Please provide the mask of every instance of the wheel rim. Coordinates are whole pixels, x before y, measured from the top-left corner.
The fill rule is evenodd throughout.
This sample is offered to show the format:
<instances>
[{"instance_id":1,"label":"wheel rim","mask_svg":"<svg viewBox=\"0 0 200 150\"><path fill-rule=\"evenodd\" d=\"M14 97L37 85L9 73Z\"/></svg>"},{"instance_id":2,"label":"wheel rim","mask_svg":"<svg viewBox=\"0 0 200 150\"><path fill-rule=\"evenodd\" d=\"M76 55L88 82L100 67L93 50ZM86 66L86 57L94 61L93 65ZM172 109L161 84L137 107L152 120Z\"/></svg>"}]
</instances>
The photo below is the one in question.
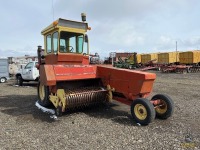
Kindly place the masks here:
<instances>
[{"instance_id":1,"label":"wheel rim","mask_svg":"<svg viewBox=\"0 0 200 150\"><path fill-rule=\"evenodd\" d=\"M45 85L40 85L39 88L39 95L41 100L44 100L45 95L44 86Z\"/></svg>"},{"instance_id":2,"label":"wheel rim","mask_svg":"<svg viewBox=\"0 0 200 150\"><path fill-rule=\"evenodd\" d=\"M162 114L166 113L167 109L167 104L164 100L160 100L160 104L158 105L161 105L155 108L155 109L157 113Z\"/></svg>"},{"instance_id":3,"label":"wheel rim","mask_svg":"<svg viewBox=\"0 0 200 150\"><path fill-rule=\"evenodd\" d=\"M145 105L140 104L136 104L134 108L134 112L136 116L138 119L142 120L146 119L147 115L147 111L145 107L143 106Z\"/></svg>"},{"instance_id":4,"label":"wheel rim","mask_svg":"<svg viewBox=\"0 0 200 150\"><path fill-rule=\"evenodd\" d=\"M1 82L4 83L5 81L5 79L3 78L1 78Z\"/></svg>"}]
</instances>

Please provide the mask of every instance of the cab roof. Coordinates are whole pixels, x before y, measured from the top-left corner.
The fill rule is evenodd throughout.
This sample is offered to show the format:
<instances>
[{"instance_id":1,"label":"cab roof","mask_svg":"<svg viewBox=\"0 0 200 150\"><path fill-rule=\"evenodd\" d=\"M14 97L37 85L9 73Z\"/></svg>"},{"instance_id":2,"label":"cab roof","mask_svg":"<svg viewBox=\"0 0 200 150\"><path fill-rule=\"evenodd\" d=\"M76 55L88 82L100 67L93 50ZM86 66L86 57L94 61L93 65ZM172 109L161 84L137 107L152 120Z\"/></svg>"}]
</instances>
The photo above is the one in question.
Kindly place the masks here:
<instances>
[{"instance_id":1,"label":"cab roof","mask_svg":"<svg viewBox=\"0 0 200 150\"><path fill-rule=\"evenodd\" d=\"M69 30L76 31L76 30L82 32L80 33L85 32L86 32L88 28L88 24L87 23L75 21L63 19L61 18L59 18L59 19L55 21L47 27L41 31L41 34L44 35L56 29L62 28L63 29Z\"/></svg>"}]
</instances>

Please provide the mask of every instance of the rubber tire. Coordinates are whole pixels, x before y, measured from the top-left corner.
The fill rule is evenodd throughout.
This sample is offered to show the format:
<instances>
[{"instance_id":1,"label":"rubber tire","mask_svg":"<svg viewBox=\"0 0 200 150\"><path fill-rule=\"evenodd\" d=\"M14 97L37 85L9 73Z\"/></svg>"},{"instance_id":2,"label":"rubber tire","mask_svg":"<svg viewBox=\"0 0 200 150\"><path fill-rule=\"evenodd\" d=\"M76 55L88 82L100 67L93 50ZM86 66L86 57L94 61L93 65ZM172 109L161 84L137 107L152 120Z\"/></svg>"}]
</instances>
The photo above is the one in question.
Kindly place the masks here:
<instances>
[{"instance_id":1,"label":"rubber tire","mask_svg":"<svg viewBox=\"0 0 200 150\"><path fill-rule=\"evenodd\" d=\"M188 67L187 69L187 73L191 73L191 68Z\"/></svg>"},{"instance_id":2,"label":"rubber tire","mask_svg":"<svg viewBox=\"0 0 200 150\"><path fill-rule=\"evenodd\" d=\"M151 100L153 101L154 100L161 99L166 102L168 110L167 108L167 111L163 114L159 114L155 109L156 115L156 117L160 119L166 119L172 116L172 115L174 111L174 102L173 101L168 95L164 94L158 94L154 96L153 96Z\"/></svg>"},{"instance_id":3,"label":"rubber tire","mask_svg":"<svg viewBox=\"0 0 200 150\"><path fill-rule=\"evenodd\" d=\"M20 75L16 77L17 83L17 85L22 86L23 86L23 80L21 76L22 75Z\"/></svg>"},{"instance_id":4,"label":"rubber tire","mask_svg":"<svg viewBox=\"0 0 200 150\"><path fill-rule=\"evenodd\" d=\"M44 96L45 94L44 99L41 99L40 95L39 91L40 92L39 88L40 86L40 82L38 82L37 90L38 96L38 103L42 106L47 107L52 105L51 101L49 99L49 87L48 86L44 86Z\"/></svg>"},{"instance_id":5,"label":"rubber tire","mask_svg":"<svg viewBox=\"0 0 200 150\"><path fill-rule=\"evenodd\" d=\"M181 73L185 74L188 73L187 70L188 69L183 69L183 72Z\"/></svg>"},{"instance_id":6,"label":"rubber tire","mask_svg":"<svg viewBox=\"0 0 200 150\"><path fill-rule=\"evenodd\" d=\"M0 78L0 83L5 83L6 82L6 78L5 77L1 77L3 78Z\"/></svg>"},{"instance_id":7,"label":"rubber tire","mask_svg":"<svg viewBox=\"0 0 200 150\"><path fill-rule=\"evenodd\" d=\"M136 122L141 124L142 125L147 125L152 122L155 118L155 110L153 105L148 99L142 98L138 98L134 100L131 105L131 114L134 119ZM134 112L134 108L136 104L141 104L145 107L147 111L147 115L146 119L142 120L137 117Z\"/></svg>"}]
</instances>

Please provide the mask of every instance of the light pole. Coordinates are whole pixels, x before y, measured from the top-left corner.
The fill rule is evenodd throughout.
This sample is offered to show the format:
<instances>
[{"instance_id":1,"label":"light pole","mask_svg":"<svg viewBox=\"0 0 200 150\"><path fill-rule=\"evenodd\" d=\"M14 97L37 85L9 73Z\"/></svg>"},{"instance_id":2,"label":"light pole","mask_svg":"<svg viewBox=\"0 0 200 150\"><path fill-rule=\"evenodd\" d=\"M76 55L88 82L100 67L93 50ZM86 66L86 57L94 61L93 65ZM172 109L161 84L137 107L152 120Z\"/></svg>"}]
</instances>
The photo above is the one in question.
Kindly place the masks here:
<instances>
[{"instance_id":1,"label":"light pole","mask_svg":"<svg viewBox=\"0 0 200 150\"><path fill-rule=\"evenodd\" d=\"M112 59L112 64L113 66L113 61L115 60L113 60L115 56L116 58L116 52L112 52L111 51L110 56Z\"/></svg>"}]
</instances>

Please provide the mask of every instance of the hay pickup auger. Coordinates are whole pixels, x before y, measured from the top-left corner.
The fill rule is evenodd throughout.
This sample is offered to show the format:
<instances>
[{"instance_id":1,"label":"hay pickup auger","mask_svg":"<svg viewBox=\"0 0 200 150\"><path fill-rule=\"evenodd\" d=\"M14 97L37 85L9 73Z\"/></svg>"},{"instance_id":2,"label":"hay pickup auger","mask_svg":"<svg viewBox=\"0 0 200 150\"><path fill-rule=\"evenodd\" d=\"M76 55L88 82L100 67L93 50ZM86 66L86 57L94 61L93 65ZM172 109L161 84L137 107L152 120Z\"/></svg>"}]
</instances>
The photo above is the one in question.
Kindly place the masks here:
<instances>
[{"instance_id":1,"label":"hay pickup auger","mask_svg":"<svg viewBox=\"0 0 200 150\"><path fill-rule=\"evenodd\" d=\"M82 13L82 22L60 19L57 20L41 32L44 37L44 49L40 46L38 46L38 59L39 64L38 67L40 75L40 80L38 84L38 96L40 105L47 107L53 104L55 108L56 115L60 115L68 109L91 105L91 104L95 104L112 101L114 99L131 106L131 113L135 121L143 125L149 124L156 116L163 119L166 119L172 115L174 106L172 101L169 96L159 94L154 96L150 101L145 98L151 93L156 74L122 69L99 65L89 65L89 40L86 32L91 29L86 22L86 15Z\"/></svg>"}]
</instances>

